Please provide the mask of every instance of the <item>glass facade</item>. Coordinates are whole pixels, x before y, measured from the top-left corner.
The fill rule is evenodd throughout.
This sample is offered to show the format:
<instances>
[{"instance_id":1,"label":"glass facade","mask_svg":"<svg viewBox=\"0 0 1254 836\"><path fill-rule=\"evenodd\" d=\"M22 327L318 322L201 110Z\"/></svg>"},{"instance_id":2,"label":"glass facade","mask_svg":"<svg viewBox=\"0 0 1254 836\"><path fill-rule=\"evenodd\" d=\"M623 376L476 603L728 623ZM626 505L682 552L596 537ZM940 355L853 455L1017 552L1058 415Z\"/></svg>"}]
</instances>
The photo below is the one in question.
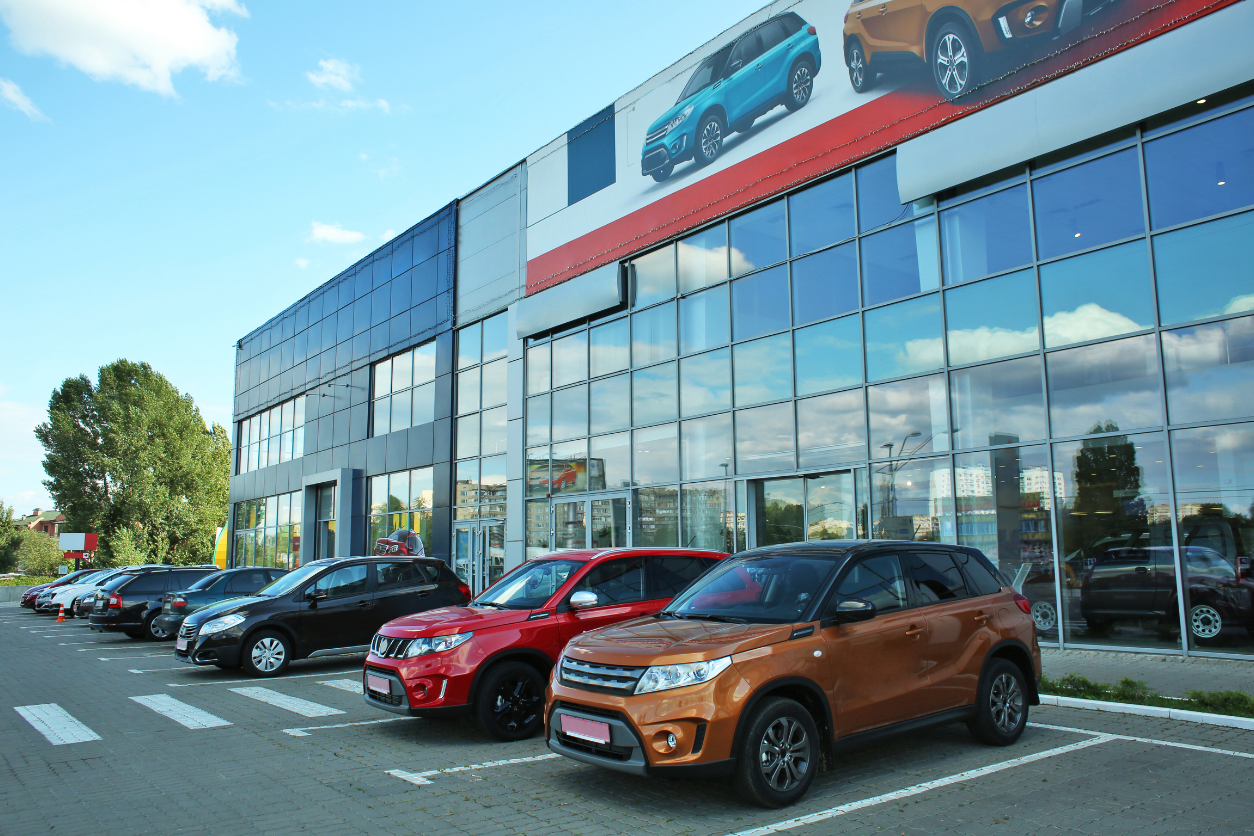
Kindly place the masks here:
<instances>
[{"instance_id":1,"label":"glass facade","mask_svg":"<svg viewBox=\"0 0 1254 836\"><path fill-rule=\"evenodd\" d=\"M434 478L433 469L429 467L374 476L370 478L368 485L369 496L368 543L373 546L376 541L399 529L408 529L417 533L422 541L425 554L434 554L433 524Z\"/></svg>"},{"instance_id":2,"label":"glass facade","mask_svg":"<svg viewBox=\"0 0 1254 836\"><path fill-rule=\"evenodd\" d=\"M502 313L459 330L457 336L456 406L454 492L454 519L465 520L487 517L504 517L506 512L507 392L508 345L507 314ZM563 342L555 347L554 373L563 379L579 375L579 362L584 364L582 375L586 378L587 351ZM570 421L587 423L586 400L582 417L564 412Z\"/></svg>"},{"instance_id":3,"label":"glass facade","mask_svg":"<svg viewBox=\"0 0 1254 836\"><path fill-rule=\"evenodd\" d=\"M233 524L235 557L234 566L257 566L295 569L301 565L302 494L298 491L242 502L235 505Z\"/></svg>"},{"instance_id":4,"label":"glass facade","mask_svg":"<svg viewBox=\"0 0 1254 836\"><path fill-rule=\"evenodd\" d=\"M237 473L246 473L275 464L289 461L302 455L304 448L305 398L299 397L285 402L237 423Z\"/></svg>"}]
</instances>

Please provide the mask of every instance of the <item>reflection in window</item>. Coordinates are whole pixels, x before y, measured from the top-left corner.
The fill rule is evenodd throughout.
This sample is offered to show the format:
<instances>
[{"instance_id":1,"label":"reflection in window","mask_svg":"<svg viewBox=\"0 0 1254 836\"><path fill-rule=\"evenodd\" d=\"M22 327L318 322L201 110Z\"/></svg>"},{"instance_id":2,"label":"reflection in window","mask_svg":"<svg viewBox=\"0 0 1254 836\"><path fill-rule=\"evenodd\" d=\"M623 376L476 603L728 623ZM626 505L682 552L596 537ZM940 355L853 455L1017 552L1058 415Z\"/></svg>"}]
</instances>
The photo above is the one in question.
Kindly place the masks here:
<instances>
[{"instance_id":1,"label":"reflection in window","mask_svg":"<svg viewBox=\"0 0 1254 836\"><path fill-rule=\"evenodd\" d=\"M1045 259L1144 233L1140 175L1136 148L1130 148L1035 180L1033 186L1034 211L1039 258Z\"/></svg>"},{"instance_id":2,"label":"reflection in window","mask_svg":"<svg viewBox=\"0 0 1254 836\"><path fill-rule=\"evenodd\" d=\"M1254 109L1246 109L1144 144L1147 185L1153 228L1161 228L1217 214L1254 203Z\"/></svg>"},{"instance_id":3,"label":"reflection in window","mask_svg":"<svg viewBox=\"0 0 1254 836\"><path fill-rule=\"evenodd\" d=\"M794 325L803 325L855 310L859 307L859 298L856 245L852 242L794 261L791 266Z\"/></svg>"},{"instance_id":4,"label":"reflection in window","mask_svg":"<svg viewBox=\"0 0 1254 836\"><path fill-rule=\"evenodd\" d=\"M683 486L681 507L684 538L684 547L731 552L735 550L732 539L735 514L731 481L716 481Z\"/></svg>"},{"instance_id":5,"label":"reflection in window","mask_svg":"<svg viewBox=\"0 0 1254 836\"><path fill-rule=\"evenodd\" d=\"M793 469L795 441L792 403L785 403L740 410L735 413L735 425L736 473L746 474Z\"/></svg>"},{"instance_id":6,"label":"reflection in window","mask_svg":"<svg viewBox=\"0 0 1254 836\"><path fill-rule=\"evenodd\" d=\"M532 559L550 551L550 518L549 503L547 499L527 501L525 511L525 517L526 541L525 545L526 559Z\"/></svg>"},{"instance_id":7,"label":"reflection in window","mask_svg":"<svg viewBox=\"0 0 1254 836\"><path fill-rule=\"evenodd\" d=\"M629 319L624 318L589 329L590 365L590 374L593 378L627 369L630 365L629 350Z\"/></svg>"},{"instance_id":8,"label":"reflection in window","mask_svg":"<svg viewBox=\"0 0 1254 836\"><path fill-rule=\"evenodd\" d=\"M489 407L507 403L507 362L504 358L482 366L482 391L481 402L484 407Z\"/></svg>"},{"instance_id":9,"label":"reflection in window","mask_svg":"<svg viewBox=\"0 0 1254 836\"><path fill-rule=\"evenodd\" d=\"M479 366L457 373L457 414L463 414L480 409L480 382L481 376ZM393 429L399 429L404 428L398 426Z\"/></svg>"},{"instance_id":10,"label":"reflection in window","mask_svg":"<svg viewBox=\"0 0 1254 836\"><path fill-rule=\"evenodd\" d=\"M526 443L530 445L550 442L550 417L549 398L547 394L535 397L528 398L526 402Z\"/></svg>"},{"instance_id":11,"label":"reflection in window","mask_svg":"<svg viewBox=\"0 0 1254 836\"><path fill-rule=\"evenodd\" d=\"M456 419L456 457L461 458L479 455L480 427L480 415L476 413Z\"/></svg>"},{"instance_id":12,"label":"reflection in window","mask_svg":"<svg viewBox=\"0 0 1254 836\"><path fill-rule=\"evenodd\" d=\"M1040 266L1045 345L1050 347L1120 335L1153 327L1153 310L1148 259L1144 242L1137 241Z\"/></svg>"},{"instance_id":13,"label":"reflection in window","mask_svg":"<svg viewBox=\"0 0 1254 836\"><path fill-rule=\"evenodd\" d=\"M238 423L238 460L237 472L242 473L302 457L304 452L305 413L306 397L300 396L251 417ZM386 408L386 398L383 402Z\"/></svg>"},{"instance_id":14,"label":"reflection in window","mask_svg":"<svg viewBox=\"0 0 1254 836\"><path fill-rule=\"evenodd\" d=\"M481 516L504 516L506 512L506 493L507 489L506 468L506 458L503 454L489 458L482 458L481 463L481 495L480 500L483 504L481 511Z\"/></svg>"},{"instance_id":15,"label":"reflection in window","mask_svg":"<svg viewBox=\"0 0 1254 836\"><path fill-rule=\"evenodd\" d=\"M1155 340L1151 334L1127 339L1054 352L1046 356L1052 433L1055 438L1142 428L1161 424L1161 389Z\"/></svg>"},{"instance_id":16,"label":"reflection in window","mask_svg":"<svg viewBox=\"0 0 1254 836\"><path fill-rule=\"evenodd\" d=\"M1030 226L1026 186L1021 185L941 212L941 225L945 278L945 284L955 284L1028 264L1032 261Z\"/></svg>"},{"instance_id":17,"label":"reflection in window","mask_svg":"<svg viewBox=\"0 0 1254 836\"><path fill-rule=\"evenodd\" d=\"M685 355L724 345L730 341L729 303L727 285L682 298L679 302L679 313L680 353Z\"/></svg>"},{"instance_id":18,"label":"reflection in window","mask_svg":"<svg viewBox=\"0 0 1254 836\"><path fill-rule=\"evenodd\" d=\"M462 369L479 364L481 359L482 323L475 323L458 330L458 341L457 368Z\"/></svg>"},{"instance_id":19,"label":"reflection in window","mask_svg":"<svg viewBox=\"0 0 1254 836\"><path fill-rule=\"evenodd\" d=\"M836 540L857 538L856 511L854 488L854 478L852 471L806 477L806 540Z\"/></svg>"},{"instance_id":20,"label":"reflection in window","mask_svg":"<svg viewBox=\"0 0 1254 836\"><path fill-rule=\"evenodd\" d=\"M372 376L372 435L378 436L434 421L433 397L435 373L435 341L423 345L374 364ZM468 375L466 382L467 392L463 397L459 383L458 408L459 413L478 409L479 393L479 370L473 369L461 375Z\"/></svg>"},{"instance_id":21,"label":"reflection in window","mask_svg":"<svg viewBox=\"0 0 1254 836\"><path fill-rule=\"evenodd\" d=\"M674 297L676 293L675 252L673 245L669 245L634 259L631 263L631 274L633 278L632 296L634 308L643 308Z\"/></svg>"},{"instance_id":22,"label":"reflection in window","mask_svg":"<svg viewBox=\"0 0 1254 836\"><path fill-rule=\"evenodd\" d=\"M679 519L679 490L674 487L639 488L635 493L633 531L635 545L643 547L675 547L679 545L678 523Z\"/></svg>"},{"instance_id":23,"label":"reflection in window","mask_svg":"<svg viewBox=\"0 0 1254 836\"><path fill-rule=\"evenodd\" d=\"M1254 378L1254 317L1243 317L1222 322L1162 332L1169 417L1172 424L1181 424L1243 417L1254 413L1254 394L1251 390L1251 382Z\"/></svg>"},{"instance_id":24,"label":"reflection in window","mask_svg":"<svg viewBox=\"0 0 1254 836\"><path fill-rule=\"evenodd\" d=\"M588 385L580 385L552 392L552 439L557 440L585 435L588 431Z\"/></svg>"},{"instance_id":25,"label":"reflection in window","mask_svg":"<svg viewBox=\"0 0 1254 836\"><path fill-rule=\"evenodd\" d=\"M788 282L788 267L784 265L737 280L732 283L732 304L733 338L738 341L785 329L790 325Z\"/></svg>"},{"instance_id":26,"label":"reflection in window","mask_svg":"<svg viewBox=\"0 0 1254 836\"><path fill-rule=\"evenodd\" d=\"M805 541L805 531L804 482L802 478L785 478L761 482L755 498L756 502L755 517L758 522L757 546L773 545Z\"/></svg>"},{"instance_id":27,"label":"reflection in window","mask_svg":"<svg viewBox=\"0 0 1254 836\"><path fill-rule=\"evenodd\" d=\"M486 363L506 357L508 345L508 314L503 312L487 319L482 322L483 336L482 362Z\"/></svg>"},{"instance_id":28,"label":"reflection in window","mask_svg":"<svg viewBox=\"0 0 1254 836\"><path fill-rule=\"evenodd\" d=\"M550 468L548 446L528 448L526 452L526 495L531 496L546 496L549 492Z\"/></svg>"},{"instance_id":29,"label":"reflection in window","mask_svg":"<svg viewBox=\"0 0 1254 836\"><path fill-rule=\"evenodd\" d=\"M872 458L895 457L949 450L945 385L944 375L932 375L867 388Z\"/></svg>"},{"instance_id":30,"label":"reflection in window","mask_svg":"<svg viewBox=\"0 0 1254 836\"><path fill-rule=\"evenodd\" d=\"M614 434L589 438L589 490L598 490L628 487L631 485L631 445L628 431Z\"/></svg>"},{"instance_id":31,"label":"reflection in window","mask_svg":"<svg viewBox=\"0 0 1254 836\"><path fill-rule=\"evenodd\" d=\"M672 362L632 372L632 417L634 425L638 426L674 420L677 412L676 392L677 378L677 364ZM625 404L619 404L618 408L622 408Z\"/></svg>"},{"instance_id":32,"label":"reflection in window","mask_svg":"<svg viewBox=\"0 0 1254 836\"><path fill-rule=\"evenodd\" d=\"M480 463L477 459L456 462L455 471L454 504L459 506L476 505L479 500L479 475ZM477 515L473 512L467 515L462 515L461 518L472 518Z\"/></svg>"},{"instance_id":33,"label":"reflection in window","mask_svg":"<svg viewBox=\"0 0 1254 836\"><path fill-rule=\"evenodd\" d=\"M913 223L899 226L862 239L862 275L864 305L874 305L937 288L940 283L940 273L937 261L935 218L927 217Z\"/></svg>"},{"instance_id":34,"label":"reflection in window","mask_svg":"<svg viewBox=\"0 0 1254 836\"><path fill-rule=\"evenodd\" d=\"M784 260L787 256L784 201L779 200L729 220L729 228L731 255L731 272L733 276L761 268Z\"/></svg>"},{"instance_id":35,"label":"reflection in window","mask_svg":"<svg viewBox=\"0 0 1254 836\"><path fill-rule=\"evenodd\" d=\"M739 344L733 347L734 402L737 407L746 406L787 398L792 395L792 373L793 367L789 334L780 334L775 336Z\"/></svg>"},{"instance_id":36,"label":"reflection in window","mask_svg":"<svg viewBox=\"0 0 1254 836\"><path fill-rule=\"evenodd\" d=\"M810 252L853 236L855 232L852 174L847 173L790 195L788 199L789 213L790 251L794 256Z\"/></svg>"},{"instance_id":37,"label":"reflection in window","mask_svg":"<svg viewBox=\"0 0 1254 836\"><path fill-rule=\"evenodd\" d=\"M935 294L864 312L867 376L867 380L880 380L942 368L944 360L942 341L942 324L939 295Z\"/></svg>"},{"instance_id":38,"label":"reflection in window","mask_svg":"<svg viewBox=\"0 0 1254 836\"><path fill-rule=\"evenodd\" d=\"M674 302L634 314L631 318L632 336L632 362L638 366L647 365L676 357L676 315Z\"/></svg>"},{"instance_id":39,"label":"reflection in window","mask_svg":"<svg viewBox=\"0 0 1254 836\"><path fill-rule=\"evenodd\" d=\"M797 401L797 431L799 467L804 469L862 461L867 458L866 419L862 389L856 389Z\"/></svg>"},{"instance_id":40,"label":"reflection in window","mask_svg":"<svg viewBox=\"0 0 1254 836\"><path fill-rule=\"evenodd\" d=\"M587 440L582 439L561 443L552 444L550 490L554 494L560 493L587 492L588 485Z\"/></svg>"},{"instance_id":41,"label":"reflection in window","mask_svg":"<svg viewBox=\"0 0 1254 836\"><path fill-rule=\"evenodd\" d=\"M526 369L527 395L533 395L548 391L551 387L550 356L550 345L546 343L529 347L526 353Z\"/></svg>"},{"instance_id":42,"label":"reflection in window","mask_svg":"<svg viewBox=\"0 0 1254 836\"><path fill-rule=\"evenodd\" d=\"M678 424L668 424L633 431L633 478L635 484L642 485L678 481L679 472L678 463Z\"/></svg>"},{"instance_id":43,"label":"reflection in window","mask_svg":"<svg viewBox=\"0 0 1254 836\"><path fill-rule=\"evenodd\" d=\"M873 466L870 473L873 538L954 543L956 538L950 466L948 458L892 461Z\"/></svg>"},{"instance_id":44,"label":"reflection in window","mask_svg":"<svg viewBox=\"0 0 1254 836\"><path fill-rule=\"evenodd\" d=\"M796 388L798 396L861 384L863 380L862 344L859 317L850 316L793 331L794 343Z\"/></svg>"},{"instance_id":45,"label":"reflection in window","mask_svg":"<svg viewBox=\"0 0 1254 836\"><path fill-rule=\"evenodd\" d=\"M1254 310L1254 266L1249 257L1249 242L1254 239L1254 213L1245 213L1156 236L1153 244L1159 299L1159 315L1164 325Z\"/></svg>"},{"instance_id":46,"label":"reflection in window","mask_svg":"<svg viewBox=\"0 0 1254 836\"><path fill-rule=\"evenodd\" d=\"M721 223L677 241L677 252L680 294L685 294L719 283L728 277L727 227Z\"/></svg>"},{"instance_id":47,"label":"reflection in window","mask_svg":"<svg viewBox=\"0 0 1254 836\"><path fill-rule=\"evenodd\" d=\"M1038 350L1040 346L1035 281L1031 269L946 290L945 307L949 361L951 365L963 365Z\"/></svg>"},{"instance_id":48,"label":"reflection in window","mask_svg":"<svg viewBox=\"0 0 1254 836\"><path fill-rule=\"evenodd\" d=\"M732 408L730 350L725 348L680 360L680 399L681 415L687 417Z\"/></svg>"},{"instance_id":49,"label":"reflection in window","mask_svg":"<svg viewBox=\"0 0 1254 836\"><path fill-rule=\"evenodd\" d=\"M590 407L589 424L591 433L603 433L630 427L630 410L623 407L630 402L630 375L623 374L595 381L590 384Z\"/></svg>"},{"instance_id":50,"label":"reflection in window","mask_svg":"<svg viewBox=\"0 0 1254 836\"><path fill-rule=\"evenodd\" d=\"M732 456L732 425L730 412L684 421L681 426L681 471L683 479L698 479L729 476L731 472Z\"/></svg>"},{"instance_id":51,"label":"reflection in window","mask_svg":"<svg viewBox=\"0 0 1254 836\"><path fill-rule=\"evenodd\" d=\"M481 413L481 455L490 455L506 452L507 438L507 407L501 406Z\"/></svg>"},{"instance_id":52,"label":"reflection in window","mask_svg":"<svg viewBox=\"0 0 1254 836\"><path fill-rule=\"evenodd\" d=\"M896 170L896 155L890 155L857 169L857 187L859 230L865 232L909 216L911 207L902 205L900 201Z\"/></svg>"},{"instance_id":53,"label":"reflection in window","mask_svg":"<svg viewBox=\"0 0 1254 836\"><path fill-rule=\"evenodd\" d=\"M586 379L588 375L588 353L587 332L581 331L552 341L552 364L553 384L555 388Z\"/></svg>"},{"instance_id":54,"label":"reflection in window","mask_svg":"<svg viewBox=\"0 0 1254 836\"><path fill-rule=\"evenodd\" d=\"M957 449L998 445L1045 439L1047 435L1041 365L1038 356L1017 359L951 372L951 399L953 412L954 444Z\"/></svg>"}]
</instances>

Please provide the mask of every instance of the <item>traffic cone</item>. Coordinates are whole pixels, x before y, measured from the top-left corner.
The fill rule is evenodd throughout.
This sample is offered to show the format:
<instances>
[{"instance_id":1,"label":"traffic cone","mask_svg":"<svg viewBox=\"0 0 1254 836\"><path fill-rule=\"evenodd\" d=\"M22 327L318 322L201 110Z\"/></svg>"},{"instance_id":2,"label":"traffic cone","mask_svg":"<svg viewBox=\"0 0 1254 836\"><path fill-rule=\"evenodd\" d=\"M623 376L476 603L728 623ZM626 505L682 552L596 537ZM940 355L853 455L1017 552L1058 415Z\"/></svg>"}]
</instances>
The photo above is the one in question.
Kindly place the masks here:
<instances>
[{"instance_id":1,"label":"traffic cone","mask_svg":"<svg viewBox=\"0 0 1254 836\"><path fill-rule=\"evenodd\" d=\"M59 608L59 613L57 618L56 623L65 623L66 621L64 613L64 605L62 604Z\"/></svg>"}]
</instances>

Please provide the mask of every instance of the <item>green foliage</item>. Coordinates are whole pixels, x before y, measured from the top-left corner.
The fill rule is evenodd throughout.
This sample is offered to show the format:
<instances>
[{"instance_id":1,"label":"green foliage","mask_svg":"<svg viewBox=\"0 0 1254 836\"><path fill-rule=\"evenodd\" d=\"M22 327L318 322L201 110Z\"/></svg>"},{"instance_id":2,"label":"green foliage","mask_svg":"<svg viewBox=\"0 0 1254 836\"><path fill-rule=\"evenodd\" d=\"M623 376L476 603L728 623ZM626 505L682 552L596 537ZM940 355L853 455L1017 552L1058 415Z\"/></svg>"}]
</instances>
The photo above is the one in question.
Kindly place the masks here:
<instances>
[{"instance_id":1,"label":"green foliage","mask_svg":"<svg viewBox=\"0 0 1254 836\"><path fill-rule=\"evenodd\" d=\"M11 586L20 586L24 587L40 585L53 582L58 578L55 576L22 576L17 578L4 579L0 579L0 587Z\"/></svg>"},{"instance_id":2,"label":"green foliage","mask_svg":"<svg viewBox=\"0 0 1254 836\"><path fill-rule=\"evenodd\" d=\"M40 532L24 530L19 533L20 543L17 553L18 565L25 574L45 576L57 574L57 568L63 565L70 565L59 548L56 539Z\"/></svg>"},{"instance_id":3,"label":"green foliage","mask_svg":"<svg viewBox=\"0 0 1254 836\"><path fill-rule=\"evenodd\" d=\"M120 565L131 562L200 563L214 548L216 528L226 521L231 446L227 431L217 423L208 428L190 396L184 395L147 364L120 360L100 368L95 385L85 375L65 380L50 398L48 420L35 429L45 452L46 487L66 517L65 531L99 532L103 541L98 565Z\"/></svg>"},{"instance_id":4,"label":"green foliage","mask_svg":"<svg viewBox=\"0 0 1254 836\"><path fill-rule=\"evenodd\" d=\"M1040 687L1040 693L1067 697L1170 708L1234 716L1254 717L1254 697L1239 691L1206 692L1198 690L1189 691L1184 698L1165 697L1150 690L1146 682L1123 677L1113 686L1094 682L1077 674L1067 674L1054 680L1042 676Z\"/></svg>"},{"instance_id":5,"label":"green foliage","mask_svg":"<svg viewBox=\"0 0 1254 836\"><path fill-rule=\"evenodd\" d=\"M6 573L14 570L17 564L17 553L20 543L19 536L14 527L14 509L0 502L0 573Z\"/></svg>"},{"instance_id":6,"label":"green foliage","mask_svg":"<svg viewBox=\"0 0 1254 836\"><path fill-rule=\"evenodd\" d=\"M1248 717L1254 717L1254 697L1241 691L1206 692L1194 690L1189 692L1185 695L1199 706L1198 710L1214 713Z\"/></svg>"}]
</instances>

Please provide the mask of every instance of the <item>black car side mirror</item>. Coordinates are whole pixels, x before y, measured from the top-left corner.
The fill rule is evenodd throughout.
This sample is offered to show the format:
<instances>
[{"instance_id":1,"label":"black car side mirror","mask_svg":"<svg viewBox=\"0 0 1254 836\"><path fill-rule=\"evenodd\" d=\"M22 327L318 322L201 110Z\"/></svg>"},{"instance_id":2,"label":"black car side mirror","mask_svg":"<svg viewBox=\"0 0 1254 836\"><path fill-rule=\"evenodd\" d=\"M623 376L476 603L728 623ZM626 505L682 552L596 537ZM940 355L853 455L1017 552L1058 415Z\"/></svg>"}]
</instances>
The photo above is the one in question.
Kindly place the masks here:
<instances>
[{"instance_id":1,"label":"black car side mirror","mask_svg":"<svg viewBox=\"0 0 1254 836\"><path fill-rule=\"evenodd\" d=\"M876 608L870 601L850 598L839 602L836 608L834 620L838 623L851 623L860 622L872 619L876 616Z\"/></svg>"},{"instance_id":2,"label":"black car side mirror","mask_svg":"<svg viewBox=\"0 0 1254 836\"><path fill-rule=\"evenodd\" d=\"M305 593L306 600L310 602L316 602L328 598L326 590L316 589L312 589Z\"/></svg>"}]
</instances>

